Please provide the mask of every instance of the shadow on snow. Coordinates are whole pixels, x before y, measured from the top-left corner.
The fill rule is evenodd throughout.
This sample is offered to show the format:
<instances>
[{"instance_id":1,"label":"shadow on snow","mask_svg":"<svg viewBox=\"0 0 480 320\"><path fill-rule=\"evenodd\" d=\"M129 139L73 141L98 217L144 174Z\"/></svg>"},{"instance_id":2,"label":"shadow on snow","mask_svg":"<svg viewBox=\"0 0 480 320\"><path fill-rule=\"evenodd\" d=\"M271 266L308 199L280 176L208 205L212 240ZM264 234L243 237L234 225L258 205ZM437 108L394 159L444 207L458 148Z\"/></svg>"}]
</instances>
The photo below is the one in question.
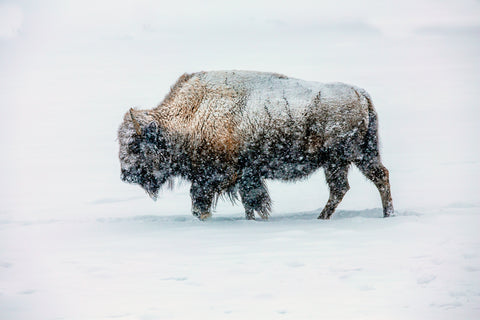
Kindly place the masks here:
<instances>
[{"instance_id":1,"label":"shadow on snow","mask_svg":"<svg viewBox=\"0 0 480 320\"><path fill-rule=\"evenodd\" d=\"M234 216L224 216L214 213L212 217L205 221L201 221L189 214L183 215L142 215L130 217L118 218L100 218L96 220L99 222L136 222L152 224L159 223L206 223L229 222L251 223L260 222L270 222L293 221L311 220L312 222L324 220L316 220L322 209L318 209L308 212L286 213L274 214L267 220L263 220L258 217L256 221L246 220L243 214L239 214ZM331 219L334 220L357 218L383 219L383 212L381 208L370 208L372 209L356 210L339 210L335 212ZM396 216L419 216L422 214L411 211L405 211L403 212L397 212L392 218Z\"/></svg>"}]
</instances>

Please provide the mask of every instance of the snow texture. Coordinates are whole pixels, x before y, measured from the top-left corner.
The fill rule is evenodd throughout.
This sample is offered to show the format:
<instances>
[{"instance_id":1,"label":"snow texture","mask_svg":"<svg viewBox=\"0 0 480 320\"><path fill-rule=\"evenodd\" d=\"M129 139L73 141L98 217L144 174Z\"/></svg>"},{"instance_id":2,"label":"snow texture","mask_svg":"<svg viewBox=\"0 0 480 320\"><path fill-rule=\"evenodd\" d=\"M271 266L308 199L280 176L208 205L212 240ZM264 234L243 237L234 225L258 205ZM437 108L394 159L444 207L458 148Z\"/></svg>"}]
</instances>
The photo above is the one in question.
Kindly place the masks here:
<instances>
[{"instance_id":1,"label":"snow texture","mask_svg":"<svg viewBox=\"0 0 480 320\"><path fill-rule=\"evenodd\" d=\"M373 1L297 1L281 6L274 1L214 2L172 2L155 5L152 1L86 3L55 1L41 2L21 1L0 6L0 47L0 320L61 319L139 319L439 319L480 319L480 175L479 122L480 54L479 31L480 3L476 1L409 0L383 5ZM303 181L292 183L267 180L273 204L269 221L246 221L242 208L220 200L211 220L200 221L191 215L190 184L180 181L174 190L163 189L155 203L139 187L121 182L116 135L123 114L131 108L152 109L168 93L170 85L184 72L231 69L271 71L306 80L351 83L368 90L378 112L382 159L389 172L397 217L383 219L377 189L354 168L349 175L350 189L330 221L316 220L329 195L322 170Z\"/></svg>"},{"instance_id":2,"label":"snow texture","mask_svg":"<svg viewBox=\"0 0 480 320\"><path fill-rule=\"evenodd\" d=\"M257 127L269 127L269 122L276 121L287 123L290 118L294 124L304 124L306 117L314 108L315 98L319 99L318 103L322 117L328 119L324 134L333 140L340 135L353 130L344 122L346 117L341 113L348 113L348 119L355 123L357 118L362 119L368 118L368 103L363 95L369 96L363 89L340 83L322 83L292 78L277 74L242 71L212 71L200 77L211 87L215 88L226 86L233 88L237 92L242 92L245 96L245 110L242 114L240 126L246 131L251 130L251 122L255 123ZM226 112L217 108L221 106L215 100L208 112ZM352 104L358 103L360 101L358 108L351 107ZM231 107L227 107L228 111L232 112Z\"/></svg>"}]
</instances>

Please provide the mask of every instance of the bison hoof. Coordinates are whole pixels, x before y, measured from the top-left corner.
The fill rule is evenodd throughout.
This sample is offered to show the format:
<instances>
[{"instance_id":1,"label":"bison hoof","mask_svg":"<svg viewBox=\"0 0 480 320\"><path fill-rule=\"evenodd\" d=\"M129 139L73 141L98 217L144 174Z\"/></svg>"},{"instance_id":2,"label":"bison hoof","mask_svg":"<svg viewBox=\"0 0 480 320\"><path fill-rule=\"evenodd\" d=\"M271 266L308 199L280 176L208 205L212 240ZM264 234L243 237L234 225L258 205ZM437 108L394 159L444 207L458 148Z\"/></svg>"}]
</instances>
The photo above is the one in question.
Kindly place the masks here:
<instances>
[{"instance_id":1,"label":"bison hoof","mask_svg":"<svg viewBox=\"0 0 480 320\"><path fill-rule=\"evenodd\" d=\"M392 210L390 211L388 211L384 213L384 218L392 217L395 216L394 211Z\"/></svg>"},{"instance_id":2,"label":"bison hoof","mask_svg":"<svg viewBox=\"0 0 480 320\"><path fill-rule=\"evenodd\" d=\"M255 215L253 210L248 209L247 211L246 209L246 213L245 216L246 220L255 220Z\"/></svg>"},{"instance_id":3,"label":"bison hoof","mask_svg":"<svg viewBox=\"0 0 480 320\"><path fill-rule=\"evenodd\" d=\"M206 212L202 213L197 217L201 220L206 220L212 216L213 215L209 212Z\"/></svg>"},{"instance_id":4,"label":"bison hoof","mask_svg":"<svg viewBox=\"0 0 480 320\"><path fill-rule=\"evenodd\" d=\"M193 211L193 215L196 217L200 220L205 220L211 217L213 215L209 212L203 212Z\"/></svg>"}]
</instances>

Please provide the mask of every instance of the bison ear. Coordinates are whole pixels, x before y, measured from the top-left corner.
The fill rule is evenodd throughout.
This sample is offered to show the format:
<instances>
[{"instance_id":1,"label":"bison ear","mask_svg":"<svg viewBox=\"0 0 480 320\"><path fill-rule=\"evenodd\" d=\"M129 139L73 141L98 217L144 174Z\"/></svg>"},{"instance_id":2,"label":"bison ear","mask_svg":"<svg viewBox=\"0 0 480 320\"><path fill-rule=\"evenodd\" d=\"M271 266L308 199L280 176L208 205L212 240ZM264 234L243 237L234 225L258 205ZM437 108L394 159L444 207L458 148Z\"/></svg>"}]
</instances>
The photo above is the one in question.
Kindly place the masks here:
<instances>
[{"instance_id":1,"label":"bison ear","mask_svg":"<svg viewBox=\"0 0 480 320\"><path fill-rule=\"evenodd\" d=\"M139 123L136 119L134 115L134 110L132 107L130 110L130 114L132 121L133 122L136 133L140 136L142 135L142 131Z\"/></svg>"}]
</instances>

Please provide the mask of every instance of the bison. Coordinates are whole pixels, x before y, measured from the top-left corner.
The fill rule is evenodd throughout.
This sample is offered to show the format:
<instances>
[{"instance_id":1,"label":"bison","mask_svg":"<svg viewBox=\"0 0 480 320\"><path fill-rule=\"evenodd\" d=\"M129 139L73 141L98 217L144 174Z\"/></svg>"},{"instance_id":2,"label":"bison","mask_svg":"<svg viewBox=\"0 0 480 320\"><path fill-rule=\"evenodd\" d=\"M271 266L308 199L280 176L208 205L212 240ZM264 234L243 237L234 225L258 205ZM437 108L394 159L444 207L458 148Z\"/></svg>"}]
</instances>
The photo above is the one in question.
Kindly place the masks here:
<instances>
[{"instance_id":1,"label":"bison","mask_svg":"<svg viewBox=\"0 0 480 320\"><path fill-rule=\"evenodd\" d=\"M350 164L355 164L365 176L375 184L381 196L384 218L394 213L391 196L388 171L380 162L377 116L369 94L361 88L341 83L324 83L305 81L273 73L245 71L213 71L181 75L163 101L155 108L147 110L130 109L125 115L118 132L121 179L126 182L139 184L154 200L163 185L172 186L174 177L180 177L191 182L192 214L202 220L211 216L211 211L220 196L227 196L233 201L241 199L247 219L254 219L256 213L262 218L267 219L271 210L271 201L264 179L278 179L286 181L295 181L306 178L320 168L324 169L330 192L329 200L318 218L329 219L349 188L347 177Z\"/></svg>"}]
</instances>

